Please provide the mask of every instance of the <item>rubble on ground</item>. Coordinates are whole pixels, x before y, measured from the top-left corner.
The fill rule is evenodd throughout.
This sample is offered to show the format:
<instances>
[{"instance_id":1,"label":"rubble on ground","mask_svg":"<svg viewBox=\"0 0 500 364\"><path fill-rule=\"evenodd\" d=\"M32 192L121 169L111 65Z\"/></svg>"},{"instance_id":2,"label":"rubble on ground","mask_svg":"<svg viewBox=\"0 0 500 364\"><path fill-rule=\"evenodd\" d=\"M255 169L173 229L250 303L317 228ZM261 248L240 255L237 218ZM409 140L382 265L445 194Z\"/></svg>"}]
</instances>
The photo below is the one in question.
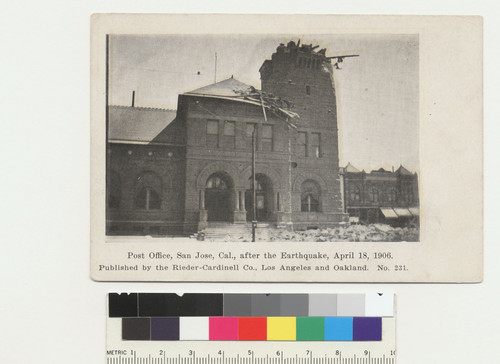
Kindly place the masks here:
<instances>
[{"instance_id":1,"label":"rubble on ground","mask_svg":"<svg viewBox=\"0 0 500 364\"><path fill-rule=\"evenodd\" d=\"M419 241L419 229L413 226L399 227L395 227L385 224L352 224L348 225L344 225L333 228L313 229L302 231L291 231L284 228L266 228L257 230L256 239L261 242L270 241L317 242L398 242L402 241L411 242ZM229 233L219 237L207 237L203 231L190 236L192 239L196 239L200 241L241 242L251 242L250 230L246 233L231 234Z\"/></svg>"},{"instance_id":2,"label":"rubble on ground","mask_svg":"<svg viewBox=\"0 0 500 364\"><path fill-rule=\"evenodd\" d=\"M419 229L414 227L394 227L384 224L370 224L368 225L356 225L342 226L334 228L314 229L302 231L291 231L276 229L269 231L267 241L326 242L390 242L405 241L410 242L419 240ZM242 242L248 240L241 237Z\"/></svg>"}]
</instances>

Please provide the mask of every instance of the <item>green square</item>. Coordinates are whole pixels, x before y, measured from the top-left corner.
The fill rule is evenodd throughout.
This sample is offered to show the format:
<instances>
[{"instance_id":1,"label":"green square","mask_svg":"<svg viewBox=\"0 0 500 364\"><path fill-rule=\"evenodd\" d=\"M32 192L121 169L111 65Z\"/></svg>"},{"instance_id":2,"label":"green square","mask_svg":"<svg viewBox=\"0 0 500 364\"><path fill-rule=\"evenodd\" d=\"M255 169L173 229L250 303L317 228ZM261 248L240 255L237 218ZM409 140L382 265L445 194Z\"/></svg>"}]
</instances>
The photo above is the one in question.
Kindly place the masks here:
<instances>
[{"instance_id":1,"label":"green square","mask_svg":"<svg viewBox=\"0 0 500 364\"><path fill-rule=\"evenodd\" d=\"M296 341L324 341L324 328L325 326L324 321L325 321L324 317L297 317L296 322Z\"/></svg>"}]
</instances>

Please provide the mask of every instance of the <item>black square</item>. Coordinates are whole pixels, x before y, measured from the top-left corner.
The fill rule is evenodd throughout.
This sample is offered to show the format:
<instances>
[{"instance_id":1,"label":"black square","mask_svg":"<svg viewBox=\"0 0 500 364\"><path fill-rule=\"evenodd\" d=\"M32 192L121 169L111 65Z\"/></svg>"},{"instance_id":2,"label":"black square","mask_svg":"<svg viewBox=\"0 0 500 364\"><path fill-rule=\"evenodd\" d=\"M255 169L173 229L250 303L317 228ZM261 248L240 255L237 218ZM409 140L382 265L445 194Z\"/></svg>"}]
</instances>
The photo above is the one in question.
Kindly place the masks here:
<instances>
[{"instance_id":1,"label":"black square","mask_svg":"<svg viewBox=\"0 0 500 364\"><path fill-rule=\"evenodd\" d=\"M223 316L223 294L196 294L188 293L181 296L171 293L139 293L139 316L143 317L196 316Z\"/></svg>"},{"instance_id":2,"label":"black square","mask_svg":"<svg viewBox=\"0 0 500 364\"><path fill-rule=\"evenodd\" d=\"M150 340L150 333L151 329L150 318L122 318L122 340Z\"/></svg>"},{"instance_id":3,"label":"black square","mask_svg":"<svg viewBox=\"0 0 500 364\"><path fill-rule=\"evenodd\" d=\"M183 302L190 303L182 307L190 307L189 311L185 309L182 310L186 316L223 316L223 294L186 294L182 298Z\"/></svg>"},{"instance_id":4,"label":"black square","mask_svg":"<svg viewBox=\"0 0 500 364\"><path fill-rule=\"evenodd\" d=\"M144 317L156 317L179 316L179 296L175 294L169 293L139 293L139 316Z\"/></svg>"},{"instance_id":5,"label":"black square","mask_svg":"<svg viewBox=\"0 0 500 364\"><path fill-rule=\"evenodd\" d=\"M133 293L129 294L124 293L120 294L116 293L108 293L108 317L138 317L137 297L137 293Z\"/></svg>"}]
</instances>

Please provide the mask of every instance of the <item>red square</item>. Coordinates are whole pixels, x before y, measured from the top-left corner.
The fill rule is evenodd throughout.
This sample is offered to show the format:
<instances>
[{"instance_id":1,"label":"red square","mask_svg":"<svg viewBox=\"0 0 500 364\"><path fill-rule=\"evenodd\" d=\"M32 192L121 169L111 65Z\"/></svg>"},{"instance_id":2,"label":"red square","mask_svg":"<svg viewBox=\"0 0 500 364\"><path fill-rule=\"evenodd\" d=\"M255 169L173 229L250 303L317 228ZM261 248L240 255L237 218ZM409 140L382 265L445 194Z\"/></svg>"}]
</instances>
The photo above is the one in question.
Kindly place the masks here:
<instances>
[{"instance_id":1,"label":"red square","mask_svg":"<svg viewBox=\"0 0 500 364\"><path fill-rule=\"evenodd\" d=\"M238 340L249 341L263 341L267 340L267 317L239 317L238 326Z\"/></svg>"}]
</instances>

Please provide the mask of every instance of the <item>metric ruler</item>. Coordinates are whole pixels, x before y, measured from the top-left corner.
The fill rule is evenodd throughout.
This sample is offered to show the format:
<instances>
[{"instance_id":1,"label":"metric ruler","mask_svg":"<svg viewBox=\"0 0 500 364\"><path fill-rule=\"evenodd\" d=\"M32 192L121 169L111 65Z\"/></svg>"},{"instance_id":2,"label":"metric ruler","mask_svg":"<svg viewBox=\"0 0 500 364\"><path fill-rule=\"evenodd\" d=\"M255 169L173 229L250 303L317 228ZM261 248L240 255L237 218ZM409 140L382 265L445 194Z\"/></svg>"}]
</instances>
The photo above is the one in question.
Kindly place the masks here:
<instances>
[{"instance_id":1,"label":"metric ruler","mask_svg":"<svg viewBox=\"0 0 500 364\"><path fill-rule=\"evenodd\" d=\"M109 294L108 304L106 364L392 364L396 363L394 299L394 294L280 295L245 295L187 294L181 297L171 294L141 294L117 295ZM226 306L220 310L219 302ZM229 307L231 303L238 306ZM305 305L306 309L299 307Z\"/></svg>"}]
</instances>

